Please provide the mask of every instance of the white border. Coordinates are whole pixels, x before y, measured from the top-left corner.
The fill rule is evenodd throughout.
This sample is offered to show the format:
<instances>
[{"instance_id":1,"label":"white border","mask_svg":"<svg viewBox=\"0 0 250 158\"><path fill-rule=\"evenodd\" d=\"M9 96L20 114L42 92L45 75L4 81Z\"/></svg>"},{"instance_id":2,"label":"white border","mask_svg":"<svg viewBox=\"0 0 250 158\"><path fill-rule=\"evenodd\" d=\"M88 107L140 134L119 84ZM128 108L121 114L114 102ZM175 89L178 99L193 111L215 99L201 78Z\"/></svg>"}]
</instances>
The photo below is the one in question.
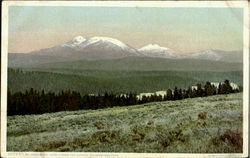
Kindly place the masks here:
<instances>
[{"instance_id":1,"label":"white border","mask_svg":"<svg viewBox=\"0 0 250 158\"><path fill-rule=\"evenodd\" d=\"M244 9L244 16L243 41L243 65L244 63L243 68L243 155L244 157L248 157L248 148L249 150L248 143L249 138L248 136L249 124L248 120L249 122L249 6L246 6Z\"/></svg>"},{"instance_id":2,"label":"white border","mask_svg":"<svg viewBox=\"0 0 250 158\"><path fill-rule=\"evenodd\" d=\"M13 6L88 6L97 7L95 6L110 7L193 7L191 8L200 7L207 7L218 8L222 7L226 8L231 7L245 7L247 6L247 2L243 1L195 1L142 1L92 1L4 1L3 3L4 5Z\"/></svg>"},{"instance_id":3,"label":"white border","mask_svg":"<svg viewBox=\"0 0 250 158\"><path fill-rule=\"evenodd\" d=\"M248 1L154 1L146 1L142 2L138 1L71 1L73 2L65 1L3 1L2 4L2 28L1 59L1 149L1 157L59 157L95 157L162 157L167 157L165 156L174 157L212 157L210 156L219 157L248 157L248 118L249 110L248 106L249 100L249 14ZM188 154L183 153L179 154L173 153L169 154L165 153L160 153L155 154L151 153L91 153L87 152L83 153L65 152L62 153L58 152L6 152L6 137L7 113L6 109L7 91L7 65L8 31L8 6L86 6L93 7L97 6L108 7L188 7L197 8L195 7L204 8L218 8L239 7L244 8L244 22L243 39L244 46L243 50L244 56L243 54L244 59L243 60L244 64L243 71L243 115L243 154L235 154L231 153L227 154Z\"/></svg>"},{"instance_id":4,"label":"white border","mask_svg":"<svg viewBox=\"0 0 250 158\"><path fill-rule=\"evenodd\" d=\"M0 156L2 157L6 156L4 154L4 152L6 152L6 130L7 122L6 124L7 114L7 104L6 106L7 100L7 66L8 62L7 58L8 46L8 7L6 7L6 4L2 3L3 4L2 11L2 18L1 43L1 154Z\"/></svg>"}]
</instances>

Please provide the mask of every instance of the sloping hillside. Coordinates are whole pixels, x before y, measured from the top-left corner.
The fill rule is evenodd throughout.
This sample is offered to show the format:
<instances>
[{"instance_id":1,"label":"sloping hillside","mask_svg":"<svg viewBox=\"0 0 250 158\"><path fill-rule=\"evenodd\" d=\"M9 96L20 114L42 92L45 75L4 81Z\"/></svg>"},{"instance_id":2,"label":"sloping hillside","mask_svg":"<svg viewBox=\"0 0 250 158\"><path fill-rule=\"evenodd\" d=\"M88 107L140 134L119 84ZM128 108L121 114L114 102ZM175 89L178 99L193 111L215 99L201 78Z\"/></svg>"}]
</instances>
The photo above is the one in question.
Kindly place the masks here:
<instances>
[{"instance_id":1,"label":"sloping hillside","mask_svg":"<svg viewBox=\"0 0 250 158\"><path fill-rule=\"evenodd\" d=\"M153 71L151 70L158 71L242 71L243 67L242 63L230 63L218 61L201 60L195 59L164 59L160 58L140 57L128 57L120 59L104 60L100 60L92 61L84 60L68 62L61 62L51 63L33 66L39 68L52 68L50 69L56 68L65 69L88 70L110 70L143 71Z\"/></svg>"},{"instance_id":2,"label":"sloping hillside","mask_svg":"<svg viewBox=\"0 0 250 158\"><path fill-rule=\"evenodd\" d=\"M13 69L9 69L8 74L8 88L14 92L19 91L24 91L33 88L40 91L43 89L48 92L48 91L57 92L63 90L71 90L79 92L84 94L87 93L96 93L94 94L109 92L121 94L122 93L128 93L133 92L137 93L148 92L152 92L161 90L165 90L169 88L174 89L175 85L179 88L183 88L187 89L191 85L199 83L205 83L206 81L217 82L224 82L225 79L229 79L230 81L242 86L242 72L200 72L196 71L192 72L174 71L113 71L91 70L83 70L61 69L20 69L23 71L14 71Z\"/></svg>"},{"instance_id":3,"label":"sloping hillside","mask_svg":"<svg viewBox=\"0 0 250 158\"><path fill-rule=\"evenodd\" d=\"M108 152L155 152L214 153L237 153L242 152L242 124L243 112L242 93L236 93L238 94L222 95L200 98L186 99L178 101L158 102L126 107L120 107L98 110L88 110L69 112L62 112L39 115L14 116L8 117L7 132L7 151L75 151ZM207 112L207 117L201 116L201 112Z\"/></svg>"}]
</instances>

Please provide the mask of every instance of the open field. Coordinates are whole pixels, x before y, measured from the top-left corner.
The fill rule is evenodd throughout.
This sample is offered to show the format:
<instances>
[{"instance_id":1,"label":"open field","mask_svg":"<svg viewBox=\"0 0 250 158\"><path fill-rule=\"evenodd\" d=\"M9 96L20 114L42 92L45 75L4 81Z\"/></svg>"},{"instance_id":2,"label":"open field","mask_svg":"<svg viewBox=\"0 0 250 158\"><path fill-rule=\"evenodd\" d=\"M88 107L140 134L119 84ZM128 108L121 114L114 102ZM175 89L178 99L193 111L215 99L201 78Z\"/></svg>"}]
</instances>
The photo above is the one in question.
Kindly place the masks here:
<instances>
[{"instance_id":1,"label":"open field","mask_svg":"<svg viewBox=\"0 0 250 158\"><path fill-rule=\"evenodd\" d=\"M7 151L62 151L121 152L164 152L203 153L237 153L242 152L242 136L237 133L242 133L243 105L242 93L227 95L220 95L208 97L187 99L175 101L157 102L140 105L125 107L119 107L97 110L85 110L69 112L62 112L39 115L8 116L7 121ZM199 112L207 112L207 117L198 119ZM231 134L226 130L231 129Z\"/></svg>"}]
</instances>

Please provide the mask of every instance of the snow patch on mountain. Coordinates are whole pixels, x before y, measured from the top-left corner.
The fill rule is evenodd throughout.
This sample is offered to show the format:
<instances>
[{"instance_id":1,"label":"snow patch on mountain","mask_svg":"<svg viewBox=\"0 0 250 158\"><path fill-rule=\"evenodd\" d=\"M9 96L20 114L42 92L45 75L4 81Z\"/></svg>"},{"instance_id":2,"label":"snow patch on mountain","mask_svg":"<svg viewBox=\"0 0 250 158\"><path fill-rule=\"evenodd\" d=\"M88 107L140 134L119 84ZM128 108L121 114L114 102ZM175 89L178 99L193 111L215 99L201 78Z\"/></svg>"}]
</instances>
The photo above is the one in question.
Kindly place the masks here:
<instances>
[{"instance_id":1,"label":"snow patch on mountain","mask_svg":"<svg viewBox=\"0 0 250 158\"><path fill-rule=\"evenodd\" d=\"M220 54L212 50L207 50L199 53L192 54L191 53L190 58L198 59L213 60L217 61L222 60L222 56L218 55Z\"/></svg>"},{"instance_id":2,"label":"snow patch on mountain","mask_svg":"<svg viewBox=\"0 0 250 158\"><path fill-rule=\"evenodd\" d=\"M156 51L154 52L159 51L166 51L170 49L168 48L162 47L157 44L151 44L147 45L137 50L140 51Z\"/></svg>"},{"instance_id":3,"label":"snow patch on mountain","mask_svg":"<svg viewBox=\"0 0 250 158\"><path fill-rule=\"evenodd\" d=\"M70 41L63 45L61 46L65 47L69 47L73 48L79 46L83 43L88 40L88 38L80 36L76 36L78 37L72 38L74 39Z\"/></svg>"},{"instance_id":4,"label":"snow patch on mountain","mask_svg":"<svg viewBox=\"0 0 250 158\"><path fill-rule=\"evenodd\" d=\"M138 50L138 51L146 56L154 57L169 58L184 58L185 56L185 55L174 51L171 49L164 47L162 47L157 44L151 44L147 45L139 49Z\"/></svg>"},{"instance_id":5,"label":"snow patch on mountain","mask_svg":"<svg viewBox=\"0 0 250 158\"><path fill-rule=\"evenodd\" d=\"M128 47L127 45L120 41L116 39L108 37L95 37L91 38L88 42L89 42L88 45L93 44L98 42L101 43L109 43L117 46L122 48L123 49L127 49Z\"/></svg>"},{"instance_id":6,"label":"snow patch on mountain","mask_svg":"<svg viewBox=\"0 0 250 158\"><path fill-rule=\"evenodd\" d=\"M101 48L106 48L126 50L132 50L134 53L136 50L132 48L120 41L116 39L108 37L97 37L88 38L80 36L77 36L72 40L61 46L65 47L69 47L78 50L84 49L84 48L93 46Z\"/></svg>"}]
</instances>

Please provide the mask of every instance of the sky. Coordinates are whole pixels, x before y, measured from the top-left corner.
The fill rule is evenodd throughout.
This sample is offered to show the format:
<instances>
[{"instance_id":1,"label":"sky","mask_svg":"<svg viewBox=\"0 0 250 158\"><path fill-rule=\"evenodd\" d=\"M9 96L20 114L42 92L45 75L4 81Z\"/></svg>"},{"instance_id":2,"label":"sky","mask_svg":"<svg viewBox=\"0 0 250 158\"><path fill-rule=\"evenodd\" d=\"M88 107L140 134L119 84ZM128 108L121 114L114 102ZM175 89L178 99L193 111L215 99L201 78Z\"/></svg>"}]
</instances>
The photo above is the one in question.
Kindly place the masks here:
<instances>
[{"instance_id":1,"label":"sky","mask_svg":"<svg viewBox=\"0 0 250 158\"><path fill-rule=\"evenodd\" d=\"M243 50L243 9L239 8L175 8L129 7L65 7L43 6L9 6L9 18L8 25L9 37L9 53L27 53L65 43L71 40L76 36L80 35L84 37L102 36L115 38L135 48L140 48L151 43L166 47L184 53L197 52L210 49L216 49L228 51L239 50Z\"/></svg>"}]
</instances>

